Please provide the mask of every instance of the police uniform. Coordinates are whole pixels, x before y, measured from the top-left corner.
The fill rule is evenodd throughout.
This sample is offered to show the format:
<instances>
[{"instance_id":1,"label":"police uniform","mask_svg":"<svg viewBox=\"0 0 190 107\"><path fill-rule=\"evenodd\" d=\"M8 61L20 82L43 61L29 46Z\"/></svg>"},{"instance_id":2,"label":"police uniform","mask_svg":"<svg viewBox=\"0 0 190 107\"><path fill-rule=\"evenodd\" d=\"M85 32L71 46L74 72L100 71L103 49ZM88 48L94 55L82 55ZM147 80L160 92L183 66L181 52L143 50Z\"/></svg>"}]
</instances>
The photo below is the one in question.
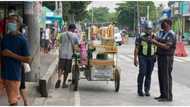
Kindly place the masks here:
<instances>
[{"instance_id":1,"label":"police uniform","mask_svg":"<svg viewBox=\"0 0 190 107\"><path fill-rule=\"evenodd\" d=\"M154 64L156 60L155 53L156 53L156 49L157 47L147 39L154 37L153 36L153 34L149 36L147 33L141 33L140 36L137 36L136 41L135 43L137 48L138 48L139 64L139 72L137 80L138 88L138 94L143 94L142 90L143 84L144 83L144 88L145 93L149 93L151 81L151 76L154 66ZM145 79L145 83L144 81L144 77Z\"/></svg>"},{"instance_id":2,"label":"police uniform","mask_svg":"<svg viewBox=\"0 0 190 107\"><path fill-rule=\"evenodd\" d=\"M176 37L175 33L171 30L168 32L160 31L158 34L157 41L166 44L170 47L169 49L165 49L158 47L157 51L158 61L158 74L160 90L161 95L160 97L162 98L166 98L167 100L171 100L173 99L172 92L172 75L171 75L173 67L174 54L176 46Z\"/></svg>"}]
</instances>

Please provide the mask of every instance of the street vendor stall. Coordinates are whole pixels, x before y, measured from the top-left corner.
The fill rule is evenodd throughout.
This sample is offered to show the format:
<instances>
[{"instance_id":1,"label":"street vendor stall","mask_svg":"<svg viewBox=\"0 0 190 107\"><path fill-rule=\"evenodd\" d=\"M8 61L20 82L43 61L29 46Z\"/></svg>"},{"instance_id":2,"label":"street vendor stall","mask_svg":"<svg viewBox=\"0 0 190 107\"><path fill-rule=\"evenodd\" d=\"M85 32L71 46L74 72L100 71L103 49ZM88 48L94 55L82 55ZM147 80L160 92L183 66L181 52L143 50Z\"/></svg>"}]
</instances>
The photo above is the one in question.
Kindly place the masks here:
<instances>
[{"instance_id":1,"label":"street vendor stall","mask_svg":"<svg viewBox=\"0 0 190 107\"><path fill-rule=\"evenodd\" d=\"M74 59L74 63L72 69L72 81L74 88L75 91L78 90L79 80L82 79L86 79L89 81L114 81L115 85L115 91L117 92L119 91L120 83L120 73L117 62L117 48L115 44L113 35L111 32L115 32L110 30L110 33L106 36L101 35L101 39L99 40L90 39L90 37L89 36L88 47L88 64L84 66L79 66L80 64L80 60L77 54L75 52ZM91 30L90 27L89 30ZM91 36L93 35L88 35Z\"/></svg>"}]
</instances>

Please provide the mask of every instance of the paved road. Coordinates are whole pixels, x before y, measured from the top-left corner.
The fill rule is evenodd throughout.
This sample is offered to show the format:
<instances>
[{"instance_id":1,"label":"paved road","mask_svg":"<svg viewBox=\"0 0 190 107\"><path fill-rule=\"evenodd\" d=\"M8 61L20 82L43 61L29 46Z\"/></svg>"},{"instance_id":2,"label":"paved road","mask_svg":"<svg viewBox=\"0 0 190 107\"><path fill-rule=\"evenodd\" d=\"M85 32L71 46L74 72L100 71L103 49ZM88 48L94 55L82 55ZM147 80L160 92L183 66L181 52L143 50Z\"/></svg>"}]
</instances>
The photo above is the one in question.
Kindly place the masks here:
<instances>
[{"instance_id":1,"label":"paved road","mask_svg":"<svg viewBox=\"0 0 190 107\"><path fill-rule=\"evenodd\" d=\"M190 71L189 73L190 65L189 67L190 63L190 55L186 57L175 57L174 61L174 65L173 68L174 66L173 74L174 78L173 76L174 81L179 82L177 83L183 84L189 87L190 89L190 81L189 83ZM127 51L128 54L127 56L131 59L127 59L133 61L132 58L133 60L133 52L132 52L134 48L134 46L132 44L134 43L134 39L130 39L129 44L126 46L121 47L120 51L121 55L124 55L125 56ZM188 45L185 46L185 47L187 51L188 54L190 54L190 46ZM131 47L130 50L130 52L127 47ZM157 66L156 64L155 66Z\"/></svg>"},{"instance_id":2,"label":"paved road","mask_svg":"<svg viewBox=\"0 0 190 107\"><path fill-rule=\"evenodd\" d=\"M190 69L189 65L190 65L189 57L185 58L181 58L175 57L174 70L173 76L174 74L173 89L174 97L174 101L169 103L167 102L158 102L153 99L154 97L159 95L159 91L157 73L157 69L156 65L152 76L152 81L151 96L149 97L138 97L136 92L137 80L136 80L138 72L138 68L134 67L133 64L133 53L134 45L133 47L134 40L130 39L129 43L130 44L119 47L118 59L118 63L121 68L121 87L119 93L114 92L114 83L112 82L95 82L84 80L80 80L79 91L75 92L73 92L70 88L66 89L51 89L50 96L49 98L37 98L35 103L34 101L34 105L67 105L96 106L100 106L98 105L105 106L103 105L112 106L121 105L126 106L130 105L132 106L145 105L143 106L150 105L163 105L167 106L176 105L190 105L190 85L189 80L190 74L188 70Z\"/></svg>"}]
</instances>

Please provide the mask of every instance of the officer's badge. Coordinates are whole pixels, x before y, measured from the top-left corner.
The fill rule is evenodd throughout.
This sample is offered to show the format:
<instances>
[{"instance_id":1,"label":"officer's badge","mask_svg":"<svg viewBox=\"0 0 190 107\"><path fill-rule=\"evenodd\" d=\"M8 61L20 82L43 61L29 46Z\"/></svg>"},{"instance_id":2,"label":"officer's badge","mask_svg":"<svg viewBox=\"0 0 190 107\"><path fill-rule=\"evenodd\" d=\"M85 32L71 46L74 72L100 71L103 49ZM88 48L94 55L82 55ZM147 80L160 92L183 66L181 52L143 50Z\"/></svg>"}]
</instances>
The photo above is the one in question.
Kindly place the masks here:
<instances>
[{"instance_id":1,"label":"officer's badge","mask_svg":"<svg viewBox=\"0 0 190 107\"><path fill-rule=\"evenodd\" d=\"M171 38L169 36L165 39L169 40Z\"/></svg>"}]
</instances>

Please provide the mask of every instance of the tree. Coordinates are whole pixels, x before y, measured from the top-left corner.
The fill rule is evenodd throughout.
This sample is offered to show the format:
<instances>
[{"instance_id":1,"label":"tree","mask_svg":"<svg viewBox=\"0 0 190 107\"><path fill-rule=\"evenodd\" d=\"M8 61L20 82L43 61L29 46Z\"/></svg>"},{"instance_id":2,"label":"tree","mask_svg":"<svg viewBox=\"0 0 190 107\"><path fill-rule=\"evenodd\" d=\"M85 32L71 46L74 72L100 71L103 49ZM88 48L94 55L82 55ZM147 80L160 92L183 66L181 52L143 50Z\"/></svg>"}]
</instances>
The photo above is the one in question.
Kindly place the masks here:
<instances>
[{"instance_id":1,"label":"tree","mask_svg":"<svg viewBox=\"0 0 190 107\"><path fill-rule=\"evenodd\" d=\"M69 22L70 23L76 23L74 22L79 21L83 19L84 19L87 14L87 9L86 11L87 6L91 3L88 1L62 1L62 5L63 17L64 20ZM55 10L55 1L46 1L48 2L43 2L43 6L47 6L46 7L52 10Z\"/></svg>"},{"instance_id":2,"label":"tree","mask_svg":"<svg viewBox=\"0 0 190 107\"><path fill-rule=\"evenodd\" d=\"M115 15L116 17L115 13L116 14L115 12L110 13L109 10L109 8L105 7L94 7L93 10L91 8L88 12L88 15L84 20L89 23L91 23L92 21L92 13L93 15L93 22L95 23L108 23L106 22L110 23L108 22L114 22L116 18Z\"/></svg>"},{"instance_id":3,"label":"tree","mask_svg":"<svg viewBox=\"0 0 190 107\"><path fill-rule=\"evenodd\" d=\"M86 17L87 13L87 9L86 11L87 6L91 3L88 1L75 1L65 2L66 1L62 2L63 6L63 19L68 21L70 23L76 23L74 22L82 20Z\"/></svg>"},{"instance_id":4,"label":"tree","mask_svg":"<svg viewBox=\"0 0 190 107\"><path fill-rule=\"evenodd\" d=\"M137 1L127 1L123 3L119 3L118 5L120 6L117 8L116 7L116 11L120 13L118 15L117 18L118 25L121 29L122 28L126 26L130 29L134 29L137 25ZM149 10L149 14L150 20L154 21L156 18L156 8L153 2L151 1L138 1L139 7L139 15L142 17L146 17L147 15L147 9L148 5L150 7Z\"/></svg>"},{"instance_id":5,"label":"tree","mask_svg":"<svg viewBox=\"0 0 190 107\"><path fill-rule=\"evenodd\" d=\"M41 5L45 6L51 10L55 10L55 1L46 1L41 3L43 4Z\"/></svg>"}]
</instances>

